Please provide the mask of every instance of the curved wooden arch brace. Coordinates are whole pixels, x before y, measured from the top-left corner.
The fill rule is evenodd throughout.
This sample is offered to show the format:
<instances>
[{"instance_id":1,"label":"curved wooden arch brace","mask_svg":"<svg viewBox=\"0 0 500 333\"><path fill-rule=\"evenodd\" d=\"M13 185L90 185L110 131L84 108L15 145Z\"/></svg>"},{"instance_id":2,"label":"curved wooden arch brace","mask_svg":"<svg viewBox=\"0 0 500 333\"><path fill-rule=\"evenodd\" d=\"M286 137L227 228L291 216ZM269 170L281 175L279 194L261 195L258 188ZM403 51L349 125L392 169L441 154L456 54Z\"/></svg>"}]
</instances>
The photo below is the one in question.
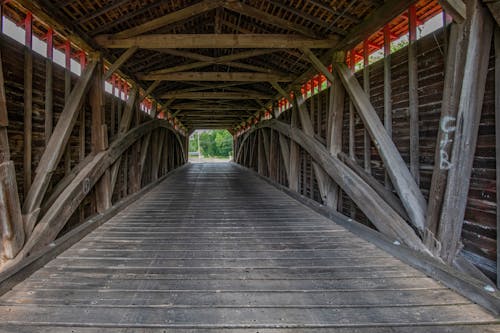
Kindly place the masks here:
<instances>
[{"instance_id":1,"label":"curved wooden arch brace","mask_svg":"<svg viewBox=\"0 0 500 333\"><path fill-rule=\"evenodd\" d=\"M432 256L431 254L414 231L394 209L385 202L383 198L356 174L336 157L330 154L324 146L318 143L316 139L306 134L301 130L283 122L275 120L271 120L258 124L252 131L267 127L275 130L288 137L302 147L347 194L370 219L370 220L380 232L386 235L399 240L403 242L412 248ZM249 138L250 131L240 143L240 147L237 156L239 160L244 142Z\"/></svg>"},{"instance_id":2,"label":"curved wooden arch brace","mask_svg":"<svg viewBox=\"0 0 500 333\"><path fill-rule=\"evenodd\" d=\"M35 251L39 250L54 240L73 213L107 169L131 146L139 140L145 135L160 127L166 128L174 132L183 156L184 156L184 149L180 138L167 121L161 120L153 120L144 123L131 130L118 140L112 143L108 150L96 154L94 158L83 167L50 207L35 228L31 236L19 253L9 266L21 259L28 256Z\"/></svg>"}]
</instances>

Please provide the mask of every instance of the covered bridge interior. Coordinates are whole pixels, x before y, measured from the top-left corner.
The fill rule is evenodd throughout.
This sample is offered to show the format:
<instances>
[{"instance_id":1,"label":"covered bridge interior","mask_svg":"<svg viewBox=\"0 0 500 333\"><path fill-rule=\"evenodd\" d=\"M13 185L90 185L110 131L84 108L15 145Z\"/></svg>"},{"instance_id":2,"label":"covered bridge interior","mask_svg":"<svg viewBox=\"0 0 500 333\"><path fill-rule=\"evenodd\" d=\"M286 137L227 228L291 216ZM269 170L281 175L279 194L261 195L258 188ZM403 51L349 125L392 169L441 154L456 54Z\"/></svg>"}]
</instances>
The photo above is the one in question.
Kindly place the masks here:
<instances>
[{"instance_id":1,"label":"covered bridge interior","mask_svg":"<svg viewBox=\"0 0 500 333\"><path fill-rule=\"evenodd\" d=\"M496 0L262 0L13 0L1 1L0 70L0 324L1 332L178 332L209 331L218 332L498 332L500 328L499 202L500 172L500 1ZM227 129L233 136L234 162L194 164L188 162L188 138L196 129Z\"/></svg>"}]
</instances>

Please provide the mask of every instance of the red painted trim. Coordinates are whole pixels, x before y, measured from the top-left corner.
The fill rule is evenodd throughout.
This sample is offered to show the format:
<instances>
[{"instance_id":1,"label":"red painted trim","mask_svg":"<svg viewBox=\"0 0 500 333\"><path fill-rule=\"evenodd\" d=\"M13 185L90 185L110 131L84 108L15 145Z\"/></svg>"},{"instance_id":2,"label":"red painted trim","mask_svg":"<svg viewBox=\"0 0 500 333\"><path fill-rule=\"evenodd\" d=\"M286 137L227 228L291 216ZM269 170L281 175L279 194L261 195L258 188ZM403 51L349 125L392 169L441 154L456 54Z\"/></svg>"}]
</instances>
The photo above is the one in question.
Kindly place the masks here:
<instances>
[{"instance_id":1,"label":"red painted trim","mask_svg":"<svg viewBox=\"0 0 500 333\"><path fill-rule=\"evenodd\" d=\"M384 56L390 55L391 51L391 29L389 25L387 23L384 27L383 32L384 30Z\"/></svg>"},{"instance_id":2,"label":"red painted trim","mask_svg":"<svg viewBox=\"0 0 500 333\"><path fill-rule=\"evenodd\" d=\"M84 68L85 70L86 64L86 55L84 51L82 49L79 53L80 64L81 66L81 71L83 72Z\"/></svg>"},{"instance_id":3,"label":"red painted trim","mask_svg":"<svg viewBox=\"0 0 500 333\"><path fill-rule=\"evenodd\" d=\"M29 48L30 49L32 49L32 19L33 21L32 13L28 11L25 18L24 22L25 30L25 46Z\"/></svg>"},{"instance_id":4,"label":"red painted trim","mask_svg":"<svg viewBox=\"0 0 500 333\"><path fill-rule=\"evenodd\" d=\"M52 60L53 60L53 48L54 50L53 38L54 32L50 27L46 35L47 50L46 48L47 59L48 58Z\"/></svg>"},{"instance_id":5,"label":"red painted trim","mask_svg":"<svg viewBox=\"0 0 500 333\"><path fill-rule=\"evenodd\" d=\"M370 53L368 40L365 39L363 43L363 64L365 67L369 66L369 55Z\"/></svg>"},{"instance_id":6,"label":"red painted trim","mask_svg":"<svg viewBox=\"0 0 500 333\"><path fill-rule=\"evenodd\" d=\"M412 41L416 41L416 36L417 18L416 9L415 5L411 5L409 8L408 12L409 20L409 40Z\"/></svg>"}]
</instances>

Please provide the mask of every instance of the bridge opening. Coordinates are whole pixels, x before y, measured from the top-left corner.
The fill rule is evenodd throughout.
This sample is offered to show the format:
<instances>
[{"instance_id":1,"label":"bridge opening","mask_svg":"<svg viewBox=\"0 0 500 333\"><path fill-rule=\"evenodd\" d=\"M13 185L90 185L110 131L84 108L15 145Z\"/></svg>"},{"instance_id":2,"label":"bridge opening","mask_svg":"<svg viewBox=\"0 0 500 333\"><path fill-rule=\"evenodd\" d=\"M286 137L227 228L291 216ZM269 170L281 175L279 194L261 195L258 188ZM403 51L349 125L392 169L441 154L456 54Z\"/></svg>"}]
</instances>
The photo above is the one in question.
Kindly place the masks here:
<instances>
[{"instance_id":1,"label":"bridge opening","mask_svg":"<svg viewBox=\"0 0 500 333\"><path fill-rule=\"evenodd\" d=\"M211 163L220 162L229 162L233 157L233 137L230 132L224 129L218 130L213 129L205 130L200 129L193 132L189 138L189 161L194 163L213 162Z\"/></svg>"}]
</instances>

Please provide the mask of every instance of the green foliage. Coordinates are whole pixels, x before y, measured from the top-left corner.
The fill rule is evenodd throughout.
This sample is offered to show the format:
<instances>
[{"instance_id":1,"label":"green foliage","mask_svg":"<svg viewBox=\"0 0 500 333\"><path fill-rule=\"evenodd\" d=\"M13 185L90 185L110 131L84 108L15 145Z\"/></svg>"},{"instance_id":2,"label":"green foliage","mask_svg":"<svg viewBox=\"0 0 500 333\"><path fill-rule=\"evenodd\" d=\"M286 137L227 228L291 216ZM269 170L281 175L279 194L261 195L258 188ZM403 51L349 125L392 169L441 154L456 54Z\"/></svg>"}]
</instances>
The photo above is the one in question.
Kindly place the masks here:
<instances>
[{"instance_id":1,"label":"green foliage","mask_svg":"<svg viewBox=\"0 0 500 333\"><path fill-rule=\"evenodd\" d=\"M204 157L217 157L226 158L232 155L232 149L233 139L231 134L226 130L208 130L204 131L198 131L193 134L190 138L189 148L190 152L198 152L198 136L199 134L199 139L201 151L201 155Z\"/></svg>"}]
</instances>

